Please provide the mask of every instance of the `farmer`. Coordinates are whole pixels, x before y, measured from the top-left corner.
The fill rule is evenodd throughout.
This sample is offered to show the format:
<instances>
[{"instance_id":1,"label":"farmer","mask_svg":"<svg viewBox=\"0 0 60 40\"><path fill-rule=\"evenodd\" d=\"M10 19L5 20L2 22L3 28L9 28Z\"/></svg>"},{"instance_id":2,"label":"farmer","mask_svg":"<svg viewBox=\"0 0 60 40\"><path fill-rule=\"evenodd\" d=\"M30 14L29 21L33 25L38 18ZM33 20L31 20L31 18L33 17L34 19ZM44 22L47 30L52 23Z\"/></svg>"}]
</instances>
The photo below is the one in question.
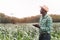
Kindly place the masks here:
<instances>
[{"instance_id":1,"label":"farmer","mask_svg":"<svg viewBox=\"0 0 60 40\"><path fill-rule=\"evenodd\" d=\"M48 10L48 7L44 5L44 6L41 7L41 11L39 12L43 15L40 17L39 24L33 24L33 26L38 27L40 31L39 30L40 35L39 36L39 40L50 40L51 38L51 34L50 36L52 24L52 18L47 14Z\"/></svg>"}]
</instances>

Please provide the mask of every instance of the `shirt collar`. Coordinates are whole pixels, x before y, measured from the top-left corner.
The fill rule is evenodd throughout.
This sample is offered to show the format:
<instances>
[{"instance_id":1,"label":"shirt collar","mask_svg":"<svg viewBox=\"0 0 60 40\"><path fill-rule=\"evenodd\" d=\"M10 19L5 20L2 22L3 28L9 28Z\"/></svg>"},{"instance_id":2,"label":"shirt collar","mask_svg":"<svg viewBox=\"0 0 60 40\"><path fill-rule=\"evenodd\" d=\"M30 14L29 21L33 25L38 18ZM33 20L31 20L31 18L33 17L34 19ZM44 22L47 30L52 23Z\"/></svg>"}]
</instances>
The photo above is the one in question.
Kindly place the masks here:
<instances>
[{"instance_id":1,"label":"shirt collar","mask_svg":"<svg viewBox=\"0 0 60 40\"><path fill-rule=\"evenodd\" d=\"M41 18L46 18L47 16L47 14L43 17Z\"/></svg>"}]
</instances>

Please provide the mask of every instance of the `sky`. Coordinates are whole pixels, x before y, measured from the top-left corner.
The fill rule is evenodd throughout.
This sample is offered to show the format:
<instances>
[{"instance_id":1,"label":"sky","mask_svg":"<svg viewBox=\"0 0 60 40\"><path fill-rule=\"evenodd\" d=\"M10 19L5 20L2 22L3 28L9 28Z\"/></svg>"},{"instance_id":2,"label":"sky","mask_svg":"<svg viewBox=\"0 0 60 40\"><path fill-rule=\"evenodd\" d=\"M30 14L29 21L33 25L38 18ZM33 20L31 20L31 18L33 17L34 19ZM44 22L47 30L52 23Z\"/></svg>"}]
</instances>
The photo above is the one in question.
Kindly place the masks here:
<instances>
[{"instance_id":1,"label":"sky","mask_svg":"<svg viewBox=\"0 0 60 40\"><path fill-rule=\"evenodd\" d=\"M60 0L0 0L0 13L3 13L9 16L12 16L20 18L32 16L39 15L40 13L40 6L46 5L49 9L48 15L49 14L56 14L60 15Z\"/></svg>"}]
</instances>

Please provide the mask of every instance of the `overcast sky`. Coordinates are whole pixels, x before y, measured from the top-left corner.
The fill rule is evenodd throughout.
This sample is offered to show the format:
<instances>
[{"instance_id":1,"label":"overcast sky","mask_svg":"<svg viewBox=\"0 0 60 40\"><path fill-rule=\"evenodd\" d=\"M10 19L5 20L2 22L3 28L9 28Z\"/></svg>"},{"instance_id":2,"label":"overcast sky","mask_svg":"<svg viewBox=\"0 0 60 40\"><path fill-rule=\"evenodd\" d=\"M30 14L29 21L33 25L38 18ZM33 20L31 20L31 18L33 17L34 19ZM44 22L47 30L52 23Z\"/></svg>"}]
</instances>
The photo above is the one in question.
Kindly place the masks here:
<instances>
[{"instance_id":1,"label":"overcast sky","mask_svg":"<svg viewBox=\"0 0 60 40\"><path fill-rule=\"evenodd\" d=\"M37 15L39 15L40 11L39 13L40 7L40 6L44 5L48 6L49 10L48 14L60 14L60 0L0 0L0 12L7 14L5 15L14 16L20 18L25 17Z\"/></svg>"}]
</instances>

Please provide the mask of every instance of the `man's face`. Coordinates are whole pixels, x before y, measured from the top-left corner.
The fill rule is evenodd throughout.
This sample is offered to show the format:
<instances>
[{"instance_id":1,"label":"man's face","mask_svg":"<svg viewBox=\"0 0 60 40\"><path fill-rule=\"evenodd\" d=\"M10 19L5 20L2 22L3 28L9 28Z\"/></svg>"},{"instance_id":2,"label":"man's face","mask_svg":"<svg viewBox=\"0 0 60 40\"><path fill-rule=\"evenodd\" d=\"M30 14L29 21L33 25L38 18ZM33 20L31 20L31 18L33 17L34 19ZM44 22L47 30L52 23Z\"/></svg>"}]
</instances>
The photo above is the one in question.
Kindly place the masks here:
<instances>
[{"instance_id":1,"label":"man's face","mask_svg":"<svg viewBox=\"0 0 60 40\"><path fill-rule=\"evenodd\" d=\"M40 13L42 14L46 13L46 12L42 7Z\"/></svg>"}]
</instances>

